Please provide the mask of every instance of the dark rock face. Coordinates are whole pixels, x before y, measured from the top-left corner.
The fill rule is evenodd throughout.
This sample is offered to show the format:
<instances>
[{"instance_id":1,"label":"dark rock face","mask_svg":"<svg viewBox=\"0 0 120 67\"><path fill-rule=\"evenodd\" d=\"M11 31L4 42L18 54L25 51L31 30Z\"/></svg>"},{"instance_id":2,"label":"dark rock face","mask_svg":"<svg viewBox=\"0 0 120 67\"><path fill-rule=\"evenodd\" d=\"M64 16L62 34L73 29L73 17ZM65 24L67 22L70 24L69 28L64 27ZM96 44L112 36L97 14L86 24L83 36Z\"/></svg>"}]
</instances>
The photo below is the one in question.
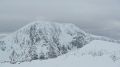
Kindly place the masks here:
<instances>
[{"instance_id":1,"label":"dark rock face","mask_svg":"<svg viewBox=\"0 0 120 67\"><path fill-rule=\"evenodd\" d=\"M4 40L6 41L0 41L0 48L2 51L9 50L7 49L11 50L11 54L10 55L9 60L4 60L7 61L8 61L12 63L28 61L40 59L43 60L51 58L55 58L63 54L65 54L69 52L71 50L75 48L78 49L76 48L80 48L82 47L90 41L90 36L89 36L84 32L82 31L74 25L72 24L67 24L51 23L42 23L36 22L38 23L29 24L31 25L26 26L18 31L14 33L7 38L7 36ZM10 48L6 49L7 46L8 45L13 48ZM6 44L6 46L3 47L4 44Z\"/></svg>"}]
</instances>

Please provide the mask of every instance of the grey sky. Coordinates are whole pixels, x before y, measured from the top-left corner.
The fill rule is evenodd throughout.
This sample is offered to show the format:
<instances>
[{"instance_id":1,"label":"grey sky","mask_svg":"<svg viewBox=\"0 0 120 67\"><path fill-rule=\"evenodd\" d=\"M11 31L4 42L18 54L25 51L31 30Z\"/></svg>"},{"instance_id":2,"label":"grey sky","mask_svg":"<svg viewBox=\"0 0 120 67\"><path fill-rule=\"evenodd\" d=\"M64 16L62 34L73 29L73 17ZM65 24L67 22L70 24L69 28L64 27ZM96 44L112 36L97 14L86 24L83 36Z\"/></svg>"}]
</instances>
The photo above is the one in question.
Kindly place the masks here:
<instances>
[{"instance_id":1,"label":"grey sky","mask_svg":"<svg viewBox=\"0 0 120 67\"><path fill-rule=\"evenodd\" d=\"M0 0L0 33L7 33L15 31L25 25L31 22L36 20L36 18L45 18L48 20L56 21L60 22L64 22L73 23L77 25L81 28L85 30L86 31L99 35L108 36L116 39L120 39L120 4L120 0Z\"/></svg>"}]
</instances>

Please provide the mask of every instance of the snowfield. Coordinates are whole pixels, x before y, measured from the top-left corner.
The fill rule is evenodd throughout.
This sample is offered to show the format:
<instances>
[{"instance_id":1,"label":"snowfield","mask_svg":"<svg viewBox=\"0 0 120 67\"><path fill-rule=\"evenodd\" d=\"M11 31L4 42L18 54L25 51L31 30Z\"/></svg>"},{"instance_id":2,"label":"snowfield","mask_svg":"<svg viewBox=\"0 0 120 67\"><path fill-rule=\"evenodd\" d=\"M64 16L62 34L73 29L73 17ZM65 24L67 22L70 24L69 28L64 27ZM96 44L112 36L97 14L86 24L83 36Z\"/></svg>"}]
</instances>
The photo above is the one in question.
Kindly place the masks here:
<instances>
[{"instance_id":1,"label":"snowfield","mask_svg":"<svg viewBox=\"0 0 120 67\"><path fill-rule=\"evenodd\" d=\"M44 61L36 60L29 62L19 63L21 64L17 63L18 64L2 63L1 62L0 67L120 67L120 44L110 42L98 40L95 40L93 41L82 48L75 50L72 51L68 53L53 59L43 60Z\"/></svg>"}]
</instances>

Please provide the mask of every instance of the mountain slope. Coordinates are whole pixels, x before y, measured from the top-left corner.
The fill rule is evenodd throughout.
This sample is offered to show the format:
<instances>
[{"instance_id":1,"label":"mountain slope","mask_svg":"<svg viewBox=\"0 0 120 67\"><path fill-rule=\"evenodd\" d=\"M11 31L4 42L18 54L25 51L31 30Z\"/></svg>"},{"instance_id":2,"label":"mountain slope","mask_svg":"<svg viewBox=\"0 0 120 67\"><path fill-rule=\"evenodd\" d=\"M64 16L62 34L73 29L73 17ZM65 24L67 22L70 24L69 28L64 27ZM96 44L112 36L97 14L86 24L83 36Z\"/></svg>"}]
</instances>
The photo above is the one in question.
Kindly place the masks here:
<instances>
[{"instance_id":1,"label":"mountain slope","mask_svg":"<svg viewBox=\"0 0 120 67\"><path fill-rule=\"evenodd\" d=\"M62 23L64 24L56 23L52 22L52 23L44 21L37 21L33 23L27 25L15 32L4 38L0 41L0 49L1 47L0 53L3 55L0 55L0 61L3 62L8 62L12 63L28 61L40 59L42 60L45 59L54 58L67 53L72 50L75 49L83 47L83 46L91 41L91 37L86 33L77 27L73 24L68 24Z\"/></svg>"},{"instance_id":2,"label":"mountain slope","mask_svg":"<svg viewBox=\"0 0 120 67\"><path fill-rule=\"evenodd\" d=\"M73 24L63 23L59 23L43 21L38 21L34 22L25 26L17 31L13 33L12 33L5 37L0 40L0 63L3 63L8 62L13 64L16 63L22 62L29 61L29 62L33 60L45 60L47 59L59 57L65 55L63 54L71 53L72 50L73 52L78 49L78 54L80 55L84 55L89 54L93 56L100 56L104 54L113 54L109 56L111 56L115 53L116 56L112 56L114 57L119 56L119 44L117 44L116 40L113 40L105 37L97 36L90 34L87 33L83 31ZM110 49L116 49L118 50L113 51ZM101 49L99 50L95 51L97 50L95 49ZM118 45L113 45L116 44ZM77 54L76 52L75 54ZM57 61L56 59L55 61Z\"/></svg>"},{"instance_id":3,"label":"mountain slope","mask_svg":"<svg viewBox=\"0 0 120 67\"><path fill-rule=\"evenodd\" d=\"M58 58L47 60L42 61L36 60L29 63L27 62L19 64L12 65L8 63L4 64L0 64L0 67L24 67L28 66L26 67L34 67L32 66L41 67L39 66L44 67L119 67L120 65L120 45L116 43L113 43L99 40L96 40L92 41L88 44L83 47L83 48L75 50L72 50L72 51L68 53L58 57Z\"/></svg>"},{"instance_id":4,"label":"mountain slope","mask_svg":"<svg viewBox=\"0 0 120 67\"><path fill-rule=\"evenodd\" d=\"M107 56L113 60L114 61L120 60L120 45L118 43L114 43L100 40L94 40L79 50L76 50L75 55L82 55L82 56L86 55L90 55L95 57L98 56ZM74 54L74 51L73 52Z\"/></svg>"}]
</instances>

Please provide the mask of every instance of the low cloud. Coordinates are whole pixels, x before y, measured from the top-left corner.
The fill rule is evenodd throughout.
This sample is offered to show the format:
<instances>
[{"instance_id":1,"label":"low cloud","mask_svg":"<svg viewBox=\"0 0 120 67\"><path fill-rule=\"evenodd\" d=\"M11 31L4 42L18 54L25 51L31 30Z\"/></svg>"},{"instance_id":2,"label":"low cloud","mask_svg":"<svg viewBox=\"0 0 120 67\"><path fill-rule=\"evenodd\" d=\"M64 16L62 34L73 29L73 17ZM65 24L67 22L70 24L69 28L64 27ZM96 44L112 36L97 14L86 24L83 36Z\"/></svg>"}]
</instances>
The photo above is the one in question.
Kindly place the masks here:
<instances>
[{"instance_id":1,"label":"low cloud","mask_svg":"<svg viewBox=\"0 0 120 67\"><path fill-rule=\"evenodd\" d=\"M41 19L41 16L43 20L43 18L47 18L47 20L61 22L73 23L77 25L81 28L88 32L89 32L100 35L107 36L117 39L120 39L119 36L120 30L120 3L119 5L120 1L118 0L33 0L0 0L0 31L1 33L6 32L12 32L33 21L40 17Z\"/></svg>"}]
</instances>

